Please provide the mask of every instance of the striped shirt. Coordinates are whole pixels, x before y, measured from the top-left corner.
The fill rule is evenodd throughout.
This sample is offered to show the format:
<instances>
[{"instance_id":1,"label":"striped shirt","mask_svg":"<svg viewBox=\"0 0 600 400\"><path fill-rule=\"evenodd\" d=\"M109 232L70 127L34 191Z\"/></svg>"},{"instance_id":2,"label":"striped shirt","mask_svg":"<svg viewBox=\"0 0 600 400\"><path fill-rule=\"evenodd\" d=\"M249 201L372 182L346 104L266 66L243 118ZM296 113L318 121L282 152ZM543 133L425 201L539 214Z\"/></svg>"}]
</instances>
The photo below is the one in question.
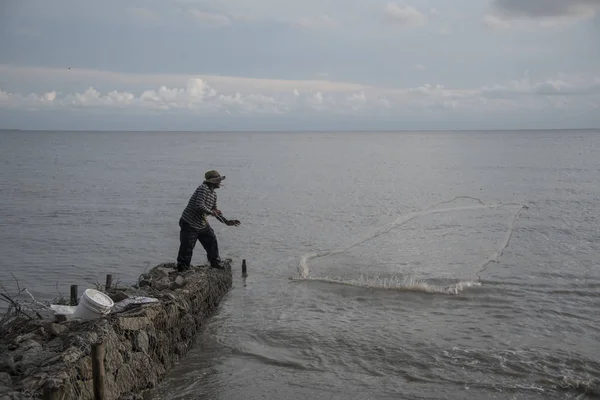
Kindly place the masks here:
<instances>
[{"instance_id":1,"label":"striped shirt","mask_svg":"<svg viewBox=\"0 0 600 400\"><path fill-rule=\"evenodd\" d=\"M206 185L206 183L199 186L189 200L188 204L182 214L182 219L188 223L193 228L199 230L204 229L208 226L207 215L211 214L211 211L216 208L217 200L217 194Z\"/></svg>"}]
</instances>

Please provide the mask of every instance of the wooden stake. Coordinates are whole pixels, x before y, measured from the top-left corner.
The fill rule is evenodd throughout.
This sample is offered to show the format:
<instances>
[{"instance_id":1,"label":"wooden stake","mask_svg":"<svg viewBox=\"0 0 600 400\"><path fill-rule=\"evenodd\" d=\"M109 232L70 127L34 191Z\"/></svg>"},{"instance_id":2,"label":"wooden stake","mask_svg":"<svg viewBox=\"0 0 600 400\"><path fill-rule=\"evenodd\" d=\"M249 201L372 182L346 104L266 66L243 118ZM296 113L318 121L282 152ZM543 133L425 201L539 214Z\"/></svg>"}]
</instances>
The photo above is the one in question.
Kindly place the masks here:
<instances>
[{"instance_id":1,"label":"wooden stake","mask_svg":"<svg viewBox=\"0 0 600 400\"><path fill-rule=\"evenodd\" d=\"M77 306L78 304L78 286L76 285L71 285L71 289L70 293L71 299L70 297L71 306Z\"/></svg>"},{"instance_id":2,"label":"wooden stake","mask_svg":"<svg viewBox=\"0 0 600 400\"><path fill-rule=\"evenodd\" d=\"M247 260L243 259L242 264L242 277L246 277L248 276L247 274L247 270L246 261Z\"/></svg>"},{"instance_id":3,"label":"wooden stake","mask_svg":"<svg viewBox=\"0 0 600 400\"><path fill-rule=\"evenodd\" d=\"M43 400L59 400L59 393L58 388L54 386L49 386L48 384L44 387L43 394Z\"/></svg>"},{"instance_id":4,"label":"wooden stake","mask_svg":"<svg viewBox=\"0 0 600 400\"><path fill-rule=\"evenodd\" d=\"M105 370L104 366L105 350L104 343L101 341L92 345L92 368L93 382L94 400L105 400Z\"/></svg>"},{"instance_id":5,"label":"wooden stake","mask_svg":"<svg viewBox=\"0 0 600 400\"><path fill-rule=\"evenodd\" d=\"M112 284L112 276L111 274L107 274L106 279L105 290L109 290L111 288Z\"/></svg>"}]
</instances>

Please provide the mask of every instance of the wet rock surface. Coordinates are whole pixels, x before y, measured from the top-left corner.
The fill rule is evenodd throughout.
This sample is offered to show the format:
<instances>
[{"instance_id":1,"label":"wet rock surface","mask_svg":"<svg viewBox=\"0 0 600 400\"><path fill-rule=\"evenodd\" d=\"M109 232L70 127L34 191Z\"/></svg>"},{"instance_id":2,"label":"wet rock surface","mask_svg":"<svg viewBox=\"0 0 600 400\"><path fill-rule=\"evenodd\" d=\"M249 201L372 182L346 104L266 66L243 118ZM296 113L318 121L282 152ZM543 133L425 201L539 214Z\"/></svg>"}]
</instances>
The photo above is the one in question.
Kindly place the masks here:
<instances>
[{"instance_id":1,"label":"wet rock surface","mask_svg":"<svg viewBox=\"0 0 600 400\"><path fill-rule=\"evenodd\" d=\"M63 322L35 320L31 321L15 321L16 326L0 339L0 399L29 399L42 398L44 388L56 388L61 399L93 399L91 348L93 344L101 341L105 347L105 392L108 399L141 399L144 391L155 386L174 363L191 348L195 335L231 287L232 281L230 263L228 259L226 269L216 269L201 265L183 273L177 271L173 263L161 264L139 277L138 284L132 287L114 288L105 292L116 302L135 297L150 297L159 301L150 303L130 304L124 309L98 320L89 321L69 320Z\"/></svg>"}]
</instances>

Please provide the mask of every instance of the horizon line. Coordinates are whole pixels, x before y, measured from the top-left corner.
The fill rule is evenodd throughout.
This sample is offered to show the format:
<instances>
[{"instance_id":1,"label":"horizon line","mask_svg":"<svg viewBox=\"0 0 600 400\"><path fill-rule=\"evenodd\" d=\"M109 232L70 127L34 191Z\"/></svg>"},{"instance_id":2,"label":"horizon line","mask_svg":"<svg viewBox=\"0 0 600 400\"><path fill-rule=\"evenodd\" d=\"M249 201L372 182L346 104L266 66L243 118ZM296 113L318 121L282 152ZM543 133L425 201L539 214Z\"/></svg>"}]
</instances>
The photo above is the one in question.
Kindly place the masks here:
<instances>
[{"instance_id":1,"label":"horizon line","mask_svg":"<svg viewBox=\"0 0 600 400\"><path fill-rule=\"evenodd\" d=\"M477 131L579 131L600 130L600 126L596 127L578 128L492 128L438 129L378 129L276 129L201 129L197 130L183 129L175 129L171 130L159 129L63 129L56 128L42 129L8 128L0 128L0 132L5 131L40 132L138 132L185 132L189 133L194 132L281 132L377 132L454 132Z\"/></svg>"},{"instance_id":2,"label":"horizon line","mask_svg":"<svg viewBox=\"0 0 600 400\"><path fill-rule=\"evenodd\" d=\"M343 130L327 129L323 130L317 129L292 129L288 130L282 129L265 129L243 130L175 130L153 129L32 129L10 128L0 128L0 132L14 131L21 132L138 132L142 133L146 132L169 133L264 133L268 132L277 133L298 133L302 132L307 133L374 133L378 132L383 133L406 132L476 132L480 131L493 132L551 131L600 131L600 127L591 127L587 128L509 128L505 129L495 128L446 129L378 129L370 130L366 129L354 130Z\"/></svg>"}]
</instances>

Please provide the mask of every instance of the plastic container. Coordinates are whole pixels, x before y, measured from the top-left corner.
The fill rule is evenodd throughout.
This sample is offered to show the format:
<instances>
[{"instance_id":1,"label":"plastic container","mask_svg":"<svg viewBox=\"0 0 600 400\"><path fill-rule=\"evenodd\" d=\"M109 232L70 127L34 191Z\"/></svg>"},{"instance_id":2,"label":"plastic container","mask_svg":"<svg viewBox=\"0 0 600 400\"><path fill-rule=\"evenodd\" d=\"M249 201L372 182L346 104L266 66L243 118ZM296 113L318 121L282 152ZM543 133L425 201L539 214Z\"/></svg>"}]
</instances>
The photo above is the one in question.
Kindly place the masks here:
<instances>
[{"instance_id":1,"label":"plastic container","mask_svg":"<svg viewBox=\"0 0 600 400\"><path fill-rule=\"evenodd\" d=\"M86 289L82 296L78 305L73 315L74 318L78 318L86 320L97 319L101 318L110 312L115 303L113 301L110 297L103 293L94 289Z\"/></svg>"}]
</instances>

